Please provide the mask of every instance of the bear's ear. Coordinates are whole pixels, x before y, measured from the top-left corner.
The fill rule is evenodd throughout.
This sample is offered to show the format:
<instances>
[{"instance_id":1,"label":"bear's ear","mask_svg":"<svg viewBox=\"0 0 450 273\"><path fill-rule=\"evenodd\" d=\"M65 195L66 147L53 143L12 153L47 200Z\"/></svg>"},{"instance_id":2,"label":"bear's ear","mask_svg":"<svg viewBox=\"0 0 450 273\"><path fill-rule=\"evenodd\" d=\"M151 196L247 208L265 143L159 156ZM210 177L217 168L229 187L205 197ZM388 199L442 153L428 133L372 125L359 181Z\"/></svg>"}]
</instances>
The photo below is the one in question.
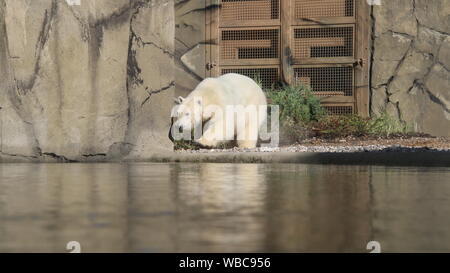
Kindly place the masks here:
<instances>
[{"instance_id":1,"label":"bear's ear","mask_svg":"<svg viewBox=\"0 0 450 273\"><path fill-rule=\"evenodd\" d=\"M175 103L178 104L182 104L185 99L186 98L184 98L180 96L179 97L174 99Z\"/></svg>"}]
</instances>

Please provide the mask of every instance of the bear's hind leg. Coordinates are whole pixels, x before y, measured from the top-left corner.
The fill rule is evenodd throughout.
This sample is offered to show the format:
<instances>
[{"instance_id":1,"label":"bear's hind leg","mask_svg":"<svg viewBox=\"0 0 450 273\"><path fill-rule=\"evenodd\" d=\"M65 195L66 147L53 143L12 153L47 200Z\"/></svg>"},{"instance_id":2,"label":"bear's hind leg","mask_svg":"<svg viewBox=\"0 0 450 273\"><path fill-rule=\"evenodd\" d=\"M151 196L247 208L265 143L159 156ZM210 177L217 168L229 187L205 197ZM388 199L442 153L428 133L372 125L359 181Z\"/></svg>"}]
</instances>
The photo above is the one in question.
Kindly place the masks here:
<instances>
[{"instance_id":1,"label":"bear's hind leg","mask_svg":"<svg viewBox=\"0 0 450 273\"><path fill-rule=\"evenodd\" d=\"M256 148L257 144L257 140L238 140L238 147L244 149L251 149Z\"/></svg>"},{"instance_id":2,"label":"bear's hind leg","mask_svg":"<svg viewBox=\"0 0 450 273\"><path fill-rule=\"evenodd\" d=\"M247 122L247 127L246 129L241 131L239 129L237 130L241 132L238 132L237 137L237 143L239 148L249 149L256 148L258 139L258 129L257 124L251 122Z\"/></svg>"},{"instance_id":3,"label":"bear's hind leg","mask_svg":"<svg viewBox=\"0 0 450 273\"><path fill-rule=\"evenodd\" d=\"M217 147L219 143L220 142L213 137L215 137L213 133L212 132L207 130L200 139L197 140L197 144L198 143L203 146L206 147L210 148Z\"/></svg>"}]
</instances>

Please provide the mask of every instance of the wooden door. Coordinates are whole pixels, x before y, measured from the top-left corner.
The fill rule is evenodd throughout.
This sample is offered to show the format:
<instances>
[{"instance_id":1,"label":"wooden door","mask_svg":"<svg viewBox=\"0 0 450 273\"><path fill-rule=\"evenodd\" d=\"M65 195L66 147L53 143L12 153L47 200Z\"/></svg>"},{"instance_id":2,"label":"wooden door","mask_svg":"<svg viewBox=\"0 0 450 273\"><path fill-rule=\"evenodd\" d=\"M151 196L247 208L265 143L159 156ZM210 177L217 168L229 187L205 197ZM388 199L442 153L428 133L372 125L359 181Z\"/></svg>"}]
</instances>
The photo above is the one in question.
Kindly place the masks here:
<instances>
[{"instance_id":1,"label":"wooden door","mask_svg":"<svg viewBox=\"0 0 450 273\"><path fill-rule=\"evenodd\" d=\"M207 39L210 43L207 49L207 66L209 76L217 76L228 73L237 73L258 79L266 89L280 82L291 84L302 83L310 86L315 94L320 97L323 105L332 114L348 114L357 113L363 116L368 116L368 42L370 29L369 24L369 7L364 0L207 0L211 3L207 19Z\"/></svg>"}]
</instances>

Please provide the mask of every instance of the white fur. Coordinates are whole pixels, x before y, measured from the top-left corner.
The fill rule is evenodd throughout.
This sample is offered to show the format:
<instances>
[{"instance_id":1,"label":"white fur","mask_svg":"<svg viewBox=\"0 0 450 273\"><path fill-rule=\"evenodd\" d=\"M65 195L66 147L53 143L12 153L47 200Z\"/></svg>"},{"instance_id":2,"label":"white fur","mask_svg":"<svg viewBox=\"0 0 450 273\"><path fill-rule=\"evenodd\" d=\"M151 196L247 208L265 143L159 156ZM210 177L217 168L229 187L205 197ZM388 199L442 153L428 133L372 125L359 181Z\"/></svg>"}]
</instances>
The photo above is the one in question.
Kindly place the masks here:
<instances>
[{"instance_id":1,"label":"white fur","mask_svg":"<svg viewBox=\"0 0 450 273\"><path fill-rule=\"evenodd\" d=\"M234 135L219 134L220 130L216 130L216 128L224 128L230 122L234 122L229 120L230 116L226 114L227 106L260 107L260 106L267 107L267 101L264 93L257 83L248 77L237 74L227 74L216 78L208 78L204 80L191 92L187 98L178 98L177 100L180 104L180 109L177 113L178 117L178 125L185 128L194 128L204 122L209 120L204 128L202 137L196 141L204 146L211 147L216 147L221 143L237 138L238 146L242 148L254 148L257 144L259 128L266 122L266 113L264 110L263 115L259 115L257 119L246 119L244 127L237 126L238 122L234 121L235 126ZM208 110L212 106L216 106L223 111L225 117L221 117L217 114L211 115ZM202 110L201 119L195 119L194 108L201 105ZM227 131L225 129L221 132Z\"/></svg>"}]
</instances>

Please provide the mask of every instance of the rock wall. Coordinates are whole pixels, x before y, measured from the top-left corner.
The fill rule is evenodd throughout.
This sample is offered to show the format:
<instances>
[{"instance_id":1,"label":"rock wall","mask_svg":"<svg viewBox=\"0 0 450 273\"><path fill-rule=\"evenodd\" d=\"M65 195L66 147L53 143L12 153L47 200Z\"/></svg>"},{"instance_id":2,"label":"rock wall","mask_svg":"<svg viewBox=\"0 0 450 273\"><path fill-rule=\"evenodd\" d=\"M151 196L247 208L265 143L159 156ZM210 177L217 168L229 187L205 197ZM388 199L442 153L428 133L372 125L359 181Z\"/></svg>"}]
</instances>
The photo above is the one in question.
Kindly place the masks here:
<instances>
[{"instance_id":1,"label":"rock wall","mask_svg":"<svg viewBox=\"0 0 450 273\"><path fill-rule=\"evenodd\" d=\"M179 96L187 96L199 82L205 78L205 66L206 62L205 57L205 43L206 45L205 25L206 21L205 14L207 4L205 0L175 0L175 7L176 20L175 29L175 44L176 94Z\"/></svg>"},{"instance_id":2,"label":"rock wall","mask_svg":"<svg viewBox=\"0 0 450 273\"><path fill-rule=\"evenodd\" d=\"M450 136L450 0L400 0L390 1L384 0L380 6L374 6L372 11L373 27L373 33L371 81L371 111L374 116L384 111L413 126L416 131L423 132L438 136Z\"/></svg>"},{"instance_id":3,"label":"rock wall","mask_svg":"<svg viewBox=\"0 0 450 273\"><path fill-rule=\"evenodd\" d=\"M15 158L35 160L53 159L67 161L97 160L146 157L159 151L172 149L172 144L167 136L170 124L170 112L175 84L173 64L174 40L174 0L81 0L80 5L76 5L77 1L55 0L0 0L0 73L1 157L6 160Z\"/></svg>"}]
</instances>

